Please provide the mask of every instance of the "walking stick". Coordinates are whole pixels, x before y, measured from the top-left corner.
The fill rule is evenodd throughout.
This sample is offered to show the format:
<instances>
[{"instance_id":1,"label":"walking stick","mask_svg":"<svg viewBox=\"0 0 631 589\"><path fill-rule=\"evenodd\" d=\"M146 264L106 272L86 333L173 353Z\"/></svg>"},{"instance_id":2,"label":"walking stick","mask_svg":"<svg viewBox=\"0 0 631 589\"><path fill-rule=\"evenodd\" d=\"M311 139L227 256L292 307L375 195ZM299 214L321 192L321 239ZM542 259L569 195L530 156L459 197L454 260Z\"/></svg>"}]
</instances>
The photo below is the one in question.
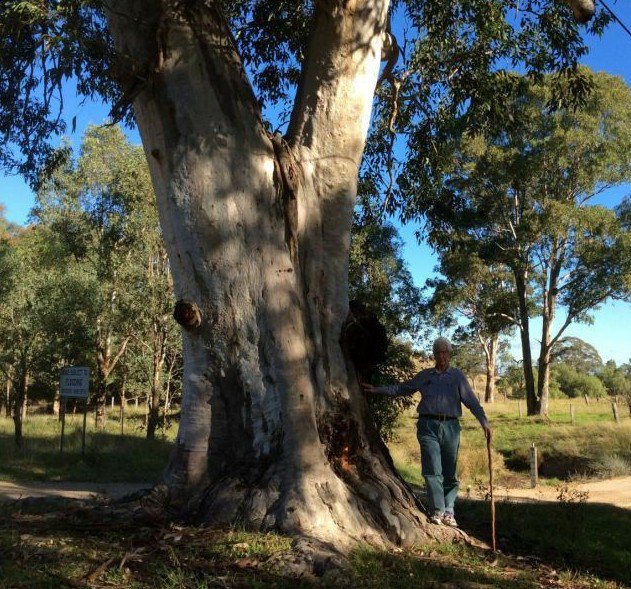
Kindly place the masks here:
<instances>
[{"instance_id":1,"label":"walking stick","mask_svg":"<svg viewBox=\"0 0 631 589\"><path fill-rule=\"evenodd\" d=\"M491 512L492 543L492 548L493 552L496 552L496 542L495 519L495 505L494 501L493 480L492 458L491 453L491 440L489 435L487 435L487 453L488 457L489 479L490 490Z\"/></svg>"}]
</instances>

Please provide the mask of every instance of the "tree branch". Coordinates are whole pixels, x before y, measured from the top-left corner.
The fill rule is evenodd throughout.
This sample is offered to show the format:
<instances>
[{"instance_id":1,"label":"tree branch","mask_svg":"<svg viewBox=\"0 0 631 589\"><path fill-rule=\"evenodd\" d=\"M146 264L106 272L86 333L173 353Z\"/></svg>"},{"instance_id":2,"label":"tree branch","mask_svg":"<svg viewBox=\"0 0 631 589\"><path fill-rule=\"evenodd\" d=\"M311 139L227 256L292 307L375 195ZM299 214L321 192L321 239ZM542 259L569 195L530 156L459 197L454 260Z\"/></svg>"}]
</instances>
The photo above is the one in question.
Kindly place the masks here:
<instances>
[{"instance_id":1,"label":"tree branch","mask_svg":"<svg viewBox=\"0 0 631 589\"><path fill-rule=\"evenodd\" d=\"M371 113L374 93L379 71L383 38L386 28L389 0L357 0L351 2L333 1L317 2L312 37L305 61L288 130L288 143L293 146L306 146L323 158L347 158L359 167Z\"/></svg>"},{"instance_id":2,"label":"tree branch","mask_svg":"<svg viewBox=\"0 0 631 589\"><path fill-rule=\"evenodd\" d=\"M127 345L131 338L131 336L127 336L121 345L120 349L111 361L109 369L109 373L111 373L120 359L122 357L126 350Z\"/></svg>"}]
</instances>

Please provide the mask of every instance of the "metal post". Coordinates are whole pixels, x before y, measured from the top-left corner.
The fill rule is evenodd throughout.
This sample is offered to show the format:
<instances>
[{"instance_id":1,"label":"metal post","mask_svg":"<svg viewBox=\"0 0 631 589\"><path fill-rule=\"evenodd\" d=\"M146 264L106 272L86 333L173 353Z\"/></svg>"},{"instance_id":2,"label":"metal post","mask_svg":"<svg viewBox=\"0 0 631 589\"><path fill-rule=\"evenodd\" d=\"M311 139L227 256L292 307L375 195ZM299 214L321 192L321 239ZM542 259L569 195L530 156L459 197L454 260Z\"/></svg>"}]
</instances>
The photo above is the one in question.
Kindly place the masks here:
<instances>
[{"instance_id":1,"label":"metal post","mask_svg":"<svg viewBox=\"0 0 631 589\"><path fill-rule=\"evenodd\" d=\"M530 449L530 474L531 488L536 488L538 481L538 476L537 453L537 449L534 442L533 442Z\"/></svg>"}]
</instances>

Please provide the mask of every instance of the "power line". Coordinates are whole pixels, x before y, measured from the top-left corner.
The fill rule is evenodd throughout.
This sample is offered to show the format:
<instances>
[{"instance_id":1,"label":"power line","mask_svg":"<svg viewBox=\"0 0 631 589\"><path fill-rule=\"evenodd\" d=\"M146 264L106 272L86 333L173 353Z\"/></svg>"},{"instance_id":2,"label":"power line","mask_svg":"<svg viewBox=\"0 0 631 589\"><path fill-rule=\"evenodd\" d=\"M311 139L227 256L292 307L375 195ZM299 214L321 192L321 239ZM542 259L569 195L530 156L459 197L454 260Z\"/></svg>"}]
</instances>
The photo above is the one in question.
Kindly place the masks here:
<instances>
[{"instance_id":1,"label":"power line","mask_svg":"<svg viewBox=\"0 0 631 589\"><path fill-rule=\"evenodd\" d=\"M621 20L614 12L604 1L605 0L598 0L598 1L611 15L625 31L630 37L631 35L631 31Z\"/></svg>"}]
</instances>

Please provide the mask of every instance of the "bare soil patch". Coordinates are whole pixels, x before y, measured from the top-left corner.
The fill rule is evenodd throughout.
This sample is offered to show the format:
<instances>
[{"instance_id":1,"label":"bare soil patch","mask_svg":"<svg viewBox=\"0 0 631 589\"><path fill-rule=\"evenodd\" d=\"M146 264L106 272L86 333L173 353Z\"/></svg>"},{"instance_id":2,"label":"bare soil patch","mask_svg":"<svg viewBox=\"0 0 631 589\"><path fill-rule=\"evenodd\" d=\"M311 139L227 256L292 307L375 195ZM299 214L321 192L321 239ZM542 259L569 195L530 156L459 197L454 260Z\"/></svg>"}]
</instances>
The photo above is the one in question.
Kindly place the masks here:
<instances>
[{"instance_id":1,"label":"bare soil patch","mask_svg":"<svg viewBox=\"0 0 631 589\"><path fill-rule=\"evenodd\" d=\"M24 483L0 481L0 502L15 501L30 498L60 498L85 500L93 498L102 498L117 499L144 489L148 489L153 486L149 483L96 483L63 481L65 482Z\"/></svg>"},{"instance_id":2,"label":"bare soil patch","mask_svg":"<svg viewBox=\"0 0 631 589\"><path fill-rule=\"evenodd\" d=\"M581 483L571 483L562 486L567 487L571 496L578 497L578 493L587 493L586 501L590 503L604 503L624 508L631 509L631 476ZM523 499L535 501L559 501L560 488L539 485L536 489L526 488L497 488L495 493L498 500L505 498L510 499Z\"/></svg>"}]
</instances>

